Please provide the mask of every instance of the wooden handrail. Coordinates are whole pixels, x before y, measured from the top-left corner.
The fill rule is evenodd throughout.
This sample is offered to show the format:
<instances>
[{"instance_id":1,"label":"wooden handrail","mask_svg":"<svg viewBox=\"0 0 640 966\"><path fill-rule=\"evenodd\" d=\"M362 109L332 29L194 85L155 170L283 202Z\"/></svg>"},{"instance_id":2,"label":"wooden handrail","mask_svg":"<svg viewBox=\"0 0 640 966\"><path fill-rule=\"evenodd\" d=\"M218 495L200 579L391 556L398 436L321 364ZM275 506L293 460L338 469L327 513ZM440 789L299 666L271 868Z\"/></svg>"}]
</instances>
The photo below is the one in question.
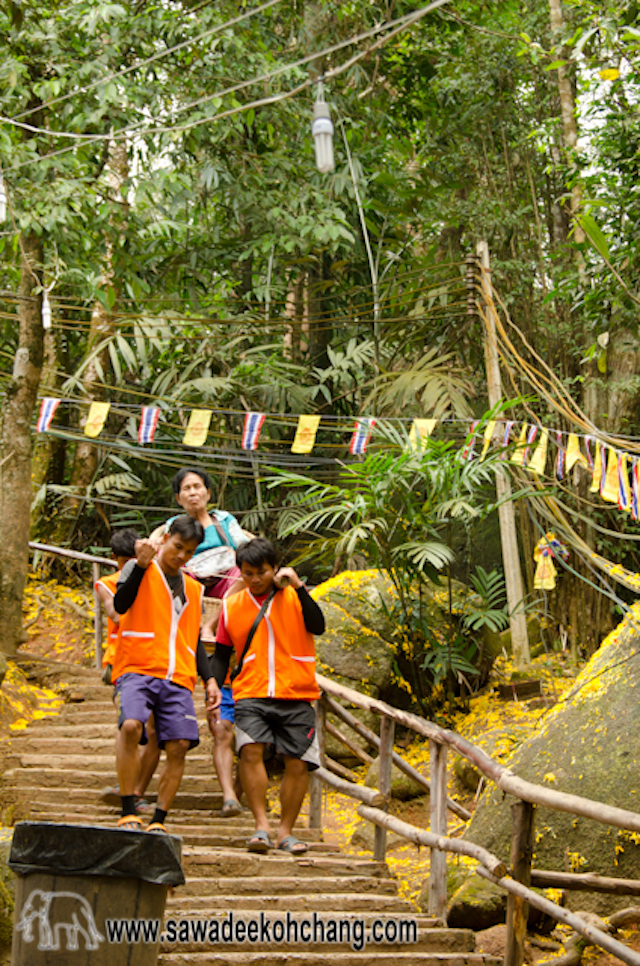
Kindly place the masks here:
<instances>
[{"instance_id":1,"label":"wooden handrail","mask_svg":"<svg viewBox=\"0 0 640 966\"><path fill-rule=\"evenodd\" d=\"M544 788L519 777L458 734L419 717L409 712L403 711L317 674L316 679L321 689L356 706L393 720L441 744L446 744L471 761L486 776L494 781L499 789L524 801L588 818L603 824L634 831L640 831L640 814L575 795Z\"/></svg>"},{"instance_id":2,"label":"wooden handrail","mask_svg":"<svg viewBox=\"0 0 640 966\"><path fill-rule=\"evenodd\" d=\"M87 562L94 563L117 570L118 566L117 562L111 558L101 557L67 549L30 541L29 546L31 549L79 560Z\"/></svg>"}]
</instances>

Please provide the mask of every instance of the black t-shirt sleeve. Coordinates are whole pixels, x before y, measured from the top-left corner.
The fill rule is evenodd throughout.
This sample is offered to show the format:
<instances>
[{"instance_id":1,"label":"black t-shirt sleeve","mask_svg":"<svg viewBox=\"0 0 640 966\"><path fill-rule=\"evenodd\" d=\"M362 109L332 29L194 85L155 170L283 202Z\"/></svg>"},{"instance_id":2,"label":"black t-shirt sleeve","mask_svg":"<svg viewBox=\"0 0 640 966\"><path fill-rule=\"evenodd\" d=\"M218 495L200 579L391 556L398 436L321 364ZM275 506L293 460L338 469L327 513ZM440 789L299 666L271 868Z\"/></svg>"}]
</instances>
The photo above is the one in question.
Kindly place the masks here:
<instances>
[{"instance_id":1,"label":"black t-shirt sleeve","mask_svg":"<svg viewBox=\"0 0 640 966\"><path fill-rule=\"evenodd\" d=\"M118 580L116 593L113 600L114 608L118 614L123 614L131 607L135 600L142 580L146 572L146 568L142 568L134 561L128 561L123 569L120 579ZM129 568L130 564L134 564Z\"/></svg>"},{"instance_id":2,"label":"black t-shirt sleeve","mask_svg":"<svg viewBox=\"0 0 640 966\"><path fill-rule=\"evenodd\" d=\"M201 639L199 639L196 654L196 662L197 672L199 676L205 683L213 676L210 667L209 657Z\"/></svg>"},{"instance_id":3,"label":"black t-shirt sleeve","mask_svg":"<svg viewBox=\"0 0 640 966\"><path fill-rule=\"evenodd\" d=\"M226 677L233 648L217 642L214 654L209 658L211 675L215 678L220 688L222 688Z\"/></svg>"},{"instance_id":4,"label":"black t-shirt sleeve","mask_svg":"<svg viewBox=\"0 0 640 966\"><path fill-rule=\"evenodd\" d=\"M302 608L303 617L306 630L315 635L319 635L323 633L325 629L325 619L321 609L309 594L304 585L296 589Z\"/></svg>"}]
</instances>

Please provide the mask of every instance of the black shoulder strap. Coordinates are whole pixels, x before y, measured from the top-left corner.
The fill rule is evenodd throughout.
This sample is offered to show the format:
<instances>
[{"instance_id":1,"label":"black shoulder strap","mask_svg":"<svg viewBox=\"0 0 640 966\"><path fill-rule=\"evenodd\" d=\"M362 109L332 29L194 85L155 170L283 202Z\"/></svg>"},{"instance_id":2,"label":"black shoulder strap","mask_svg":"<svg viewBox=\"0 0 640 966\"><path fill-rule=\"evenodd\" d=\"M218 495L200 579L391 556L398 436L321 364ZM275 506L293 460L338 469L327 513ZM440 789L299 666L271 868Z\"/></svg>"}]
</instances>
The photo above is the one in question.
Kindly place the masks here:
<instances>
[{"instance_id":1,"label":"black shoulder strap","mask_svg":"<svg viewBox=\"0 0 640 966\"><path fill-rule=\"evenodd\" d=\"M224 545L234 549L233 545L230 541L225 532L221 522L217 517L215 509L211 515L215 527L218 534Z\"/></svg>"},{"instance_id":2,"label":"black shoulder strap","mask_svg":"<svg viewBox=\"0 0 640 966\"><path fill-rule=\"evenodd\" d=\"M243 663L257 629L261 621L264 616L269 605L273 599L278 588L274 585L262 605L248 633L247 637L240 659L231 673L230 678L232 683L242 670Z\"/></svg>"}]
</instances>

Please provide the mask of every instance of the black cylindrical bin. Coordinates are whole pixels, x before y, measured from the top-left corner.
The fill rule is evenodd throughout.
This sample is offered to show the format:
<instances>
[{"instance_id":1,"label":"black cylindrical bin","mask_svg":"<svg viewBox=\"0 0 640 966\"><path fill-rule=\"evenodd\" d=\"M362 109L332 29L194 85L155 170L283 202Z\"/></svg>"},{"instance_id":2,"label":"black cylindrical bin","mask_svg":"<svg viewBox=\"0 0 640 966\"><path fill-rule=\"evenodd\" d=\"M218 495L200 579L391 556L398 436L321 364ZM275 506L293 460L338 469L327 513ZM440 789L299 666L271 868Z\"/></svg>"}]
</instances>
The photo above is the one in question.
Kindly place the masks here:
<instances>
[{"instance_id":1,"label":"black cylindrical bin","mask_svg":"<svg viewBox=\"0 0 640 966\"><path fill-rule=\"evenodd\" d=\"M167 891L169 886L185 883L181 862L181 839L161 833L149 833L83 825L74 826L47 822L21 822L15 827L9 865L17 875L11 965L19 966L153 966L157 961Z\"/></svg>"}]
</instances>

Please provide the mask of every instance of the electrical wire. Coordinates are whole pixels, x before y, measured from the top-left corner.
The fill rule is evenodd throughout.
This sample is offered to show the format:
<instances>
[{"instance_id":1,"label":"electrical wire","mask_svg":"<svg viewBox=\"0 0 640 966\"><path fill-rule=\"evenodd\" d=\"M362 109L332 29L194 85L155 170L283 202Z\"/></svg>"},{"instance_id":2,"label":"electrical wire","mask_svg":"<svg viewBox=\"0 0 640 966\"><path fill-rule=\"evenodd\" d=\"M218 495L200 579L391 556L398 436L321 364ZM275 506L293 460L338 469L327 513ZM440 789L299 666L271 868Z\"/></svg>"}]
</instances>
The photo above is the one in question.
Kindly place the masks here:
<instances>
[{"instance_id":1,"label":"electrical wire","mask_svg":"<svg viewBox=\"0 0 640 966\"><path fill-rule=\"evenodd\" d=\"M287 65L253 79L215 93L178 109L173 113L181 113L226 95L274 78L280 74L326 56L343 48L355 44L397 24L386 36L342 64L332 68L321 78L326 82L339 76L359 61L381 47L403 30L417 22L429 13L452 0L433 0L430 4L408 15L386 23ZM97 142L105 140L118 140L133 136L146 136L170 133L181 133L199 126L221 120L249 110L271 105L293 97L318 82L316 78L308 78L293 89L234 107L209 117L199 118L185 124L141 129L146 122L139 122L113 132L109 135L96 135L93 140ZM11 166L11 172L49 160L75 150L74 145ZM91 144L91 139L82 143ZM46 132L51 135L55 136L55 132Z\"/></svg>"}]
</instances>

